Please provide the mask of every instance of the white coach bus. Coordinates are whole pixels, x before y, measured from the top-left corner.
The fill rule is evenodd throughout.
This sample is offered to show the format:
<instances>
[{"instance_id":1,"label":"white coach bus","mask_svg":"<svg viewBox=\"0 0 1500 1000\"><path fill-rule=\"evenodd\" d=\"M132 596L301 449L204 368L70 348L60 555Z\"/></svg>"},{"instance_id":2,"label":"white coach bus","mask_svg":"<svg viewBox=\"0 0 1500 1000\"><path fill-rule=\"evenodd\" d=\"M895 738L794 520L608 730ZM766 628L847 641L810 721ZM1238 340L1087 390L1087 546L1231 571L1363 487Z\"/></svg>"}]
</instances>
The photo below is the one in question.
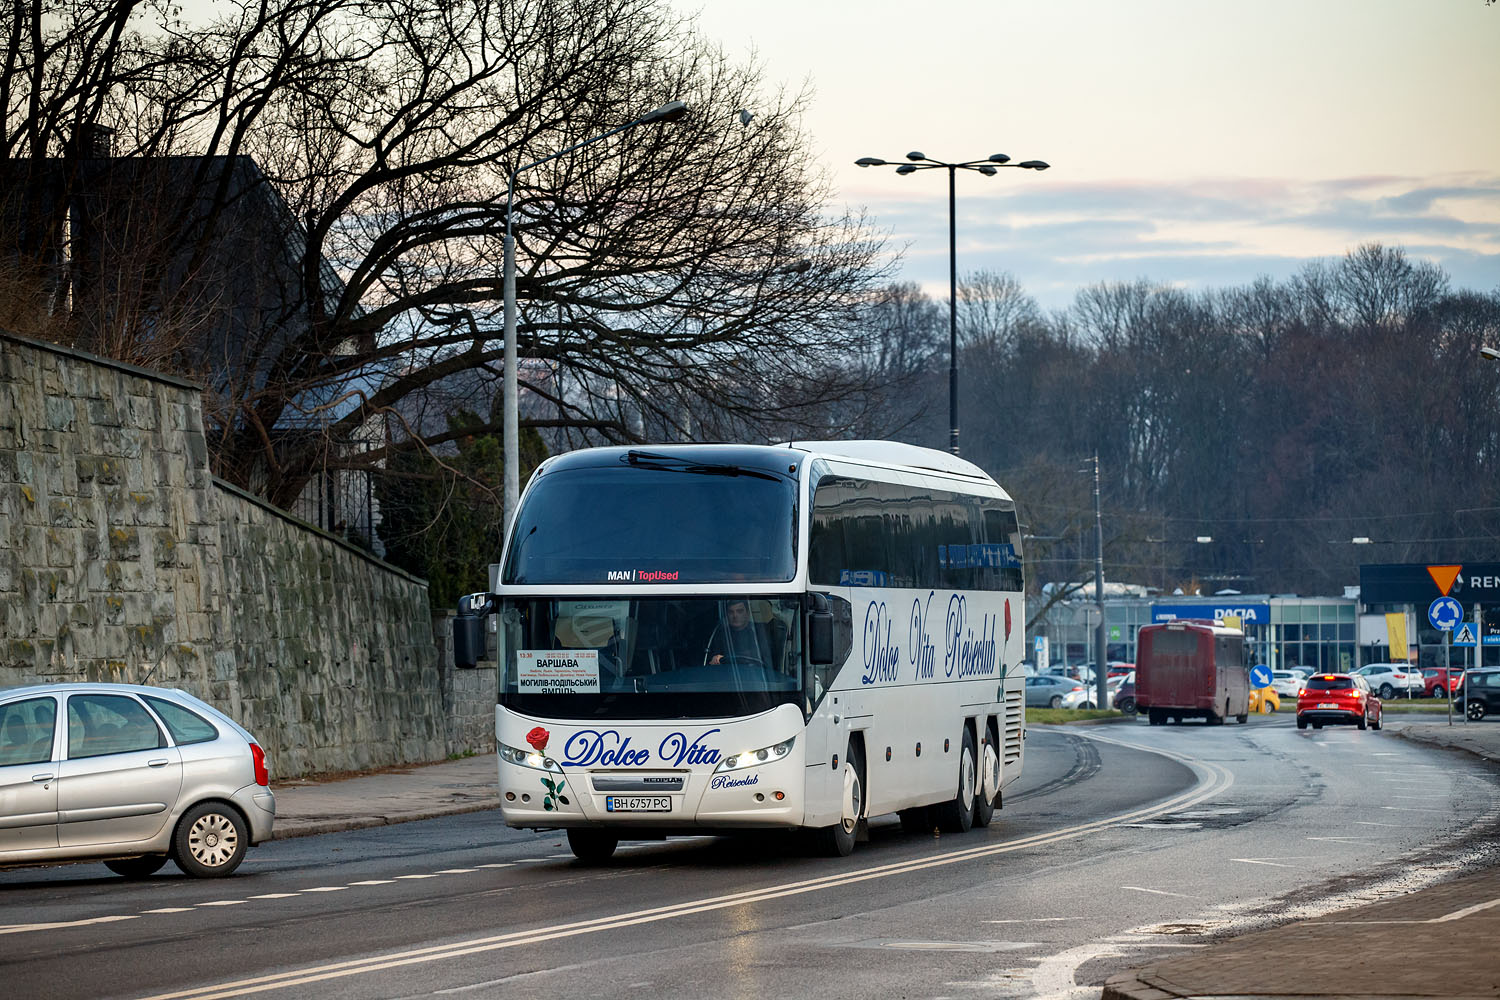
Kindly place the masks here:
<instances>
[{"instance_id":1,"label":"white coach bus","mask_svg":"<svg viewBox=\"0 0 1500 1000\"><path fill-rule=\"evenodd\" d=\"M1024 622L1021 542L1014 502L981 468L948 454L895 442L804 442L786 446L694 445L588 449L551 458L537 469L522 499L489 593L464 597L455 626L456 660L470 667L482 656L484 622L497 614L499 780L504 822L518 828L563 828L575 855L588 862L609 858L621 839L760 828L810 828L828 853L848 855L869 816L898 812L907 829L963 831L988 824L1006 786L1020 775L1023 755Z\"/></svg>"}]
</instances>

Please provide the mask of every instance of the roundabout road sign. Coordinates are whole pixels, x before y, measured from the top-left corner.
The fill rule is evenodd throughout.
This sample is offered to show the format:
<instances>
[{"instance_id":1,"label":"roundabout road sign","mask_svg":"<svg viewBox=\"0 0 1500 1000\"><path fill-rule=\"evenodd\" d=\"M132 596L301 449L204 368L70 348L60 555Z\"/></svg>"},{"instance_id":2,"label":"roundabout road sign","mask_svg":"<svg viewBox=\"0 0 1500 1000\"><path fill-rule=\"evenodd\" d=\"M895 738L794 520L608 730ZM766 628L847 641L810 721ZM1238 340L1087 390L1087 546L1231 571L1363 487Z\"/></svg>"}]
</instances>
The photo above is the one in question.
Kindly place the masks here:
<instances>
[{"instance_id":1,"label":"roundabout road sign","mask_svg":"<svg viewBox=\"0 0 1500 1000\"><path fill-rule=\"evenodd\" d=\"M1428 618L1433 627L1442 631L1454 631L1463 620L1463 609L1456 599L1445 596L1435 599L1430 605L1428 611Z\"/></svg>"}]
</instances>

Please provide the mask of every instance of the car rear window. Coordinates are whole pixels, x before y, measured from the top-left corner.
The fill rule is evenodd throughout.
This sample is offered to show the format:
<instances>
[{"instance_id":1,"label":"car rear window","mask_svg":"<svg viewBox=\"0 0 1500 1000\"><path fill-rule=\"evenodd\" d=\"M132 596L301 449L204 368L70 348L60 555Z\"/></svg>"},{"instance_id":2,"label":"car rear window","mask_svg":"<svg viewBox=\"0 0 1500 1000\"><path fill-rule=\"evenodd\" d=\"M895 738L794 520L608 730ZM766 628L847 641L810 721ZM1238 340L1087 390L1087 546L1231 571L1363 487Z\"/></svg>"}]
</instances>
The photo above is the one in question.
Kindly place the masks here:
<instances>
[{"instance_id":1,"label":"car rear window","mask_svg":"<svg viewBox=\"0 0 1500 1000\"><path fill-rule=\"evenodd\" d=\"M1347 676L1337 677L1315 676L1308 680L1305 687L1310 690L1338 690L1349 689L1355 686L1353 680Z\"/></svg>"},{"instance_id":2,"label":"car rear window","mask_svg":"<svg viewBox=\"0 0 1500 1000\"><path fill-rule=\"evenodd\" d=\"M166 726L175 744L179 746L195 743L211 741L218 738L219 734L217 728L197 714L188 709L162 699L146 696L145 699Z\"/></svg>"}]
</instances>

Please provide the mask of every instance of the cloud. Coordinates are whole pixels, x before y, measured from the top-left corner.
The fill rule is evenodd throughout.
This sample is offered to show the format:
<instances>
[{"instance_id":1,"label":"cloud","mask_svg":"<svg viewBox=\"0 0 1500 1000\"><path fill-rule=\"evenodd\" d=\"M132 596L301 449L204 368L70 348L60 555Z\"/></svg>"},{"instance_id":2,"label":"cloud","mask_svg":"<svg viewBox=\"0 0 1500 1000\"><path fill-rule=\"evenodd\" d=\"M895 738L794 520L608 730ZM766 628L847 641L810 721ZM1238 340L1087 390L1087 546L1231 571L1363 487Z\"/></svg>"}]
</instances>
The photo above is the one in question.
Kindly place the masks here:
<instances>
[{"instance_id":1,"label":"cloud","mask_svg":"<svg viewBox=\"0 0 1500 1000\"><path fill-rule=\"evenodd\" d=\"M1488 292L1500 285L1500 176L1467 174L1433 179L1372 175L1315 181L1221 178L1166 185L1139 182L1098 184L1051 183L961 192L956 204L958 269L961 275L980 270L1009 271L1047 307L1065 307L1081 287L1101 281L1149 280L1192 288L1240 286L1263 276L1286 279L1314 259L1339 256L1361 243L1376 242L1403 247L1411 256L1431 261L1447 271L1456 287ZM913 189L892 201L888 187L864 193L878 223L889 230L893 244L904 246L902 279L918 281L935 294L947 295L948 223L944 193Z\"/></svg>"}]
</instances>

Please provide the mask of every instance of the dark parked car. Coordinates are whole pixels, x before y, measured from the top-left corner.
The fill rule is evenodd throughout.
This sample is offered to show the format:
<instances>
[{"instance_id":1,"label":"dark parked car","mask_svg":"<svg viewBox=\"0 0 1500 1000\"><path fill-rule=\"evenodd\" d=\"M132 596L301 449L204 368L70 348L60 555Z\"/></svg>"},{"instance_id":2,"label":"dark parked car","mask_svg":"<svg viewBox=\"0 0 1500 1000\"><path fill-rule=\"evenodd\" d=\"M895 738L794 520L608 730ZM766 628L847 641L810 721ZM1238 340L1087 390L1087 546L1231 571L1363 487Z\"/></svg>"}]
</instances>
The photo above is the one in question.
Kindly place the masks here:
<instances>
[{"instance_id":1,"label":"dark parked car","mask_svg":"<svg viewBox=\"0 0 1500 1000\"><path fill-rule=\"evenodd\" d=\"M1479 720L1488 715L1500 715L1500 669L1487 668L1476 670L1469 670L1464 681L1455 695L1455 708L1467 712L1468 719Z\"/></svg>"}]
</instances>

